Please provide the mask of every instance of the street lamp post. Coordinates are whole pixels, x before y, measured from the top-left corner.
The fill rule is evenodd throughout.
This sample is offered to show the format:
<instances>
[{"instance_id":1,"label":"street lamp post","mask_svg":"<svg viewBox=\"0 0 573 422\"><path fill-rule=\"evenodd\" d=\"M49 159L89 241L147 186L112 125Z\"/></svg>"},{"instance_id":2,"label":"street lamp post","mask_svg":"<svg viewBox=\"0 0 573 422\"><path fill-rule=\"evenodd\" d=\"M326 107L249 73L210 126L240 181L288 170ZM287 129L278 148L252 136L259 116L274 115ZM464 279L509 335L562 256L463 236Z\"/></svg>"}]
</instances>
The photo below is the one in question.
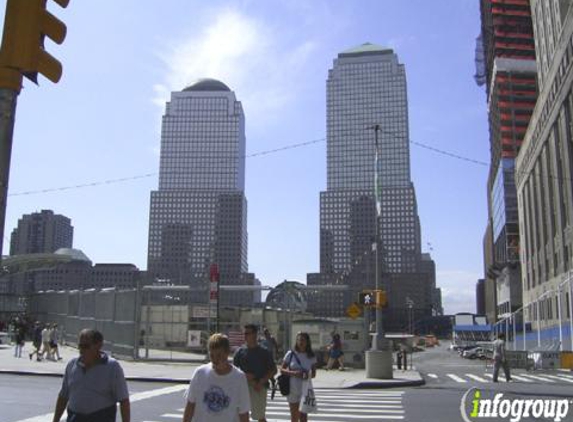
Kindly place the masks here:
<instances>
[{"instance_id":1,"label":"street lamp post","mask_svg":"<svg viewBox=\"0 0 573 422\"><path fill-rule=\"evenodd\" d=\"M390 379L393 377L392 358L392 353L389 349L384 333L382 307L380 303L376 307L376 331L372 339L372 345L371 349L365 352L366 370L367 378ZM378 168L379 164L379 145L378 134L381 128L379 124L376 124L367 128L374 130L375 136L374 175L374 194L376 210L375 227L375 240L374 244L375 248L375 290L381 291L380 274L380 265L379 261L380 251L380 238L379 221L381 217L381 205L380 201Z\"/></svg>"},{"instance_id":2,"label":"street lamp post","mask_svg":"<svg viewBox=\"0 0 573 422\"><path fill-rule=\"evenodd\" d=\"M376 210L375 225L375 239L374 243L375 253L375 288L378 292L381 288L380 283L380 250L379 252L380 243L379 220L381 216L381 208L379 194L379 178L378 173L379 151L379 145L378 134L380 130L380 125L377 124L371 127L375 133L375 149L374 172L374 193ZM383 324L383 315L381 306L376 306L376 330L372 344L372 350L383 350L387 348L385 340Z\"/></svg>"}]
</instances>

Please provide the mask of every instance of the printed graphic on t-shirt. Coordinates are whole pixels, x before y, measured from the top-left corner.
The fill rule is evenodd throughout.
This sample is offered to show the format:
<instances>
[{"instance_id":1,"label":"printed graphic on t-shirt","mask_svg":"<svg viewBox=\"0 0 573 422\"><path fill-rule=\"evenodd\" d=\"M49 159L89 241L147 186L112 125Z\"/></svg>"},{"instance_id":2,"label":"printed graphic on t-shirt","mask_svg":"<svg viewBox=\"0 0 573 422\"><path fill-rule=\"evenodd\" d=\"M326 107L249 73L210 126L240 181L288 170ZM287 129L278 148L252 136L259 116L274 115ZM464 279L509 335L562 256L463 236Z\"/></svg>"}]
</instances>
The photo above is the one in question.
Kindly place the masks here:
<instances>
[{"instance_id":1,"label":"printed graphic on t-shirt","mask_svg":"<svg viewBox=\"0 0 573 422\"><path fill-rule=\"evenodd\" d=\"M223 389L217 386L212 386L205 392L203 400L209 411L216 413L220 412L229 407L230 403L230 397L226 395Z\"/></svg>"}]
</instances>

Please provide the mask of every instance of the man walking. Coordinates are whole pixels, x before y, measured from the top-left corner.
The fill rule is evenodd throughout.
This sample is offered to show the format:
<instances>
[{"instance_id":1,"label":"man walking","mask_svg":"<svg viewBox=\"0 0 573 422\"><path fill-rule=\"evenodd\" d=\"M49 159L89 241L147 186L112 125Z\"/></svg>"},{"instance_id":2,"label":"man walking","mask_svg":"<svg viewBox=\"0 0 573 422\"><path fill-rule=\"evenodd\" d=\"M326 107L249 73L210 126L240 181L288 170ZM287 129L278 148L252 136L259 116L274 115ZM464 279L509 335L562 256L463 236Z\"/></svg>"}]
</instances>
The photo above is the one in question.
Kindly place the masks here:
<instances>
[{"instance_id":1,"label":"man walking","mask_svg":"<svg viewBox=\"0 0 573 422\"><path fill-rule=\"evenodd\" d=\"M275 338L270 332L269 328L264 328L263 333L264 337L263 338L260 342L262 346L269 350L274 361L276 362L278 358L278 346L277 342Z\"/></svg>"},{"instance_id":2,"label":"man walking","mask_svg":"<svg viewBox=\"0 0 573 422\"><path fill-rule=\"evenodd\" d=\"M509 366L506 358L505 339L505 335L499 332L497 340L493 341L493 357L494 363L493 378L493 382L498 382L498 377L500 366L502 366L504 370L506 381L507 382L511 381Z\"/></svg>"},{"instance_id":3,"label":"man walking","mask_svg":"<svg viewBox=\"0 0 573 422\"><path fill-rule=\"evenodd\" d=\"M130 406L128 389L122 368L118 362L101 351L103 343L103 336L99 331L92 329L85 329L80 332L78 345L80 356L72 359L67 365L65 371L61 389L58 396L54 413L53 422L59 422L66 407L68 414L67 422L115 422L117 409L116 403L120 402L120 411L123 422L130 422Z\"/></svg>"},{"instance_id":4,"label":"man walking","mask_svg":"<svg viewBox=\"0 0 573 422\"><path fill-rule=\"evenodd\" d=\"M36 321L33 332L33 348L34 348L33 352L29 354L29 359L32 360L33 355L36 355L36 359L37 361L41 361L40 350L42 346L42 327L39 321Z\"/></svg>"},{"instance_id":5,"label":"man walking","mask_svg":"<svg viewBox=\"0 0 573 422\"><path fill-rule=\"evenodd\" d=\"M269 381L277 371L276 365L270 351L258 344L257 326L253 324L248 324L244 326L245 345L240 348L235 354L233 362L235 366L242 370L246 375L248 383L251 406L251 418L262 422L266 422L267 389L269 385Z\"/></svg>"}]
</instances>

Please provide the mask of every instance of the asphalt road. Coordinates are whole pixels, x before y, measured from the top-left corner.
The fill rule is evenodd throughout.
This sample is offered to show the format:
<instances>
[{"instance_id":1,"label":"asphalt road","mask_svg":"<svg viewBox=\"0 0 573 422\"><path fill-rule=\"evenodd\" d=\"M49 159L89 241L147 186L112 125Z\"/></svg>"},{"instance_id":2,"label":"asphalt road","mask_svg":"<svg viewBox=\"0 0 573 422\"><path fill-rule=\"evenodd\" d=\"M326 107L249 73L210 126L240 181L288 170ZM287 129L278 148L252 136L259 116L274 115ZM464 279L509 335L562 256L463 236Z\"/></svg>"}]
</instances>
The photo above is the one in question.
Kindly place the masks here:
<instances>
[{"instance_id":1,"label":"asphalt road","mask_svg":"<svg viewBox=\"0 0 573 422\"><path fill-rule=\"evenodd\" d=\"M497 394L503 394L503 399L514 401L518 399L548 399L569 401L573 396L573 374L562 372L540 372L512 371L516 382L506 383L500 376L500 383L494 384L491 379L491 369L482 361L471 361L461 358L455 353L442 347L414 355L414 364L426 379L426 385L421 387L397 389L362 390L320 389L316 392L320 413L309 416L311 421L334 422L402 421L417 422L452 422L463 421L460 410L461 399L471 388L479 389L482 398L492 398ZM51 422L51 414L62 378L53 377L0 375L0 422ZM129 386L132 400L132 422L169 422L180 421L184 404L182 395L186 386L181 384L130 382ZM284 397L276 397L269 404L267 415L268 422L290 421ZM497 421L509 421L511 417L499 418L474 418L470 420ZM573 421L573 403L571 409L563 420ZM520 420L527 422L543 420L554 420L554 418L537 419L531 417ZM471 390L466 404L475 396L475 390Z\"/></svg>"}]
</instances>

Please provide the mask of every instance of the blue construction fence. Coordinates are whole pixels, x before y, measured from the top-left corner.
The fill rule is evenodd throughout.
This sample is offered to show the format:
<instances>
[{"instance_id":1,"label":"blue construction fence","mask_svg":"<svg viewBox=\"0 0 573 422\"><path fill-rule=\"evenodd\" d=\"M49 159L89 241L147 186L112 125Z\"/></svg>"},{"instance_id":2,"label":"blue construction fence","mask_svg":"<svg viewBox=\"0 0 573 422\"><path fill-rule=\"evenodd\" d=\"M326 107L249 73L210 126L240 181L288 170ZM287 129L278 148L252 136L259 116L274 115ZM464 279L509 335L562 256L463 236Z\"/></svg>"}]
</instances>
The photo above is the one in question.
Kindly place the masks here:
<instances>
[{"instance_id":1,"label":"blue construction fence","mask_svg":"<svg viewBox=\"0 0 573 422\"><path fill-rule=\"evenodd\" d=\"M571 328L569 323L564 324L560 327L559 325L543 328L539 331L532 328L530 323L526 323L525 332L525 342L524 339L523 326L520 324L516 325L515 340L513 326L509 324L506 331L506 326L504 325L495 330L492 336L493 339L498 331L506 333L506 340L507 348L511 350L522 350L533 351L537 350L548 351L573 351L571 340Z\"/></svg>"}]
</instances>

